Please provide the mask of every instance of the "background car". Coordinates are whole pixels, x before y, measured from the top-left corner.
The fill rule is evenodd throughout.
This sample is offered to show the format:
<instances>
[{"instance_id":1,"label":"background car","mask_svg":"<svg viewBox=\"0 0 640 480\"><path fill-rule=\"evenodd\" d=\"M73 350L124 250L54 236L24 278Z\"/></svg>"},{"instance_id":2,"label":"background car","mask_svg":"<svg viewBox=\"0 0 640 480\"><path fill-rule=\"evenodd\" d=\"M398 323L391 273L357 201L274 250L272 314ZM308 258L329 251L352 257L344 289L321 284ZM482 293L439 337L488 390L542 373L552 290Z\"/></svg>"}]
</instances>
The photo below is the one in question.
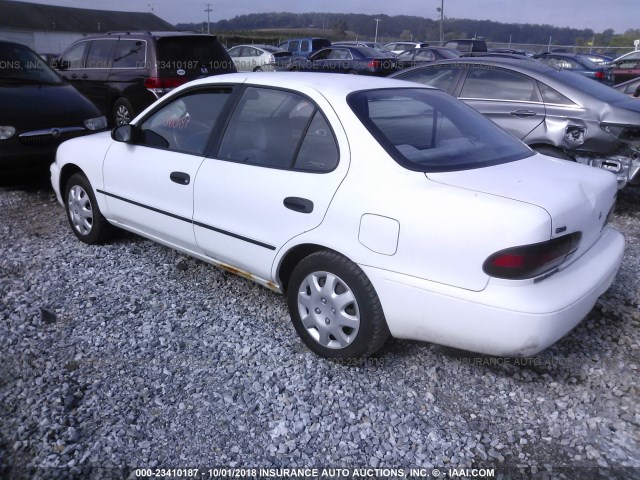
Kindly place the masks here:
<instances>
[{"instance_id":1,"label":"background car","mask_svg":"<svg viewBox=\"0 0 640 480\"><path fill-rule=\"evenodd\" d=\"M597 65L601 65L610 63L614 58L604 55L595 53L579 53L575 55L579 57L585 58L593 63Z\"/></svg>"},{"instance_id":2,"label":"background car","mask_svg":"<svg viewBox=\"0 0 640 480\"><path fill-rule=\"evenodd\" d=\"M544 154L606 169L617 175L620 189L634 179L640 169L640 103L606 86L571 71L553 68L538 61L524 61L508 59L475 57L445 60L395 73L391 77L413 81L439 88L460 99L539 152Z\"/></svg>"},{"instance_id":3,"label":"background car","mask_svg":"<svg viewBox=\"0 0 640 480\"><path fill-rule=\"evenodd\" d=\"M615 82L617 84L636 78L640 76L640 51L635 51L618 57L609 64L613 71Z\"/></svg>"},{"instance_id":4,"label":"background car","mask_svg":"<svg viewBox=\"0 0 640 480\"><path fill-rule=\"evenodd\" d=\"M321 50L312 55L309 59L304 59L294 60L290 65L289 69L292 71L311 71L329 73L340 73L384 76L396 71L396 59L377 50L366 47L329 47Z\"/></svg>"},{"instance_id":5,"label":"background car","mask_svg":"<svg viewBox=\"0 0 640 480\"><path fill-rule=\"evenodd\" d=\"M383 49L387 51L391 52L395 54L399 54L404 51L417 48L428 47L430 44L422 42L404 41L400 41L398 42L391 42L384 45Z\"/></svg>"},{"instance_id":6,"label":"background car","mask_svg":"<svg viewBox=\"0 0 640 480\"><path fill-rule=\"evenodd\" d=\"M291 52L268 45L240 45L227 50L238 72L239 71L274 71L279 69L286 70L293 56Z\"/></svg>"},{"instance_id":7,"label":"background car","mask_svg":"<svg viewBox=\"0 0 640 480\"><path fill-rule=\"evenodd\" d=\"M377 42L365 41L353 40L355 41L340 41L332 42L332 46L356 46L374 48L374 49L384 51L383 45Z\"/></svg>"},{"instance_id":8,"label":"background car","mask_svg":"<svg viewBox=\"0 0 640 480\"><path fill-rule=\"evenodd\" d=\"M382 78L306 74L260 73L228 75L191 82L166 96L132 122L105 133L63 143L51 170L51 182L75 236L88 245L105 241L114 224L286 294L292 322L302 341L320 356L348 361L369 356L381 348L388 336L428 341L495 355L532 355L553 343L578 324L613 281L622 259L625 239L607 223L616 195L616 181L610 174L538 155L469 107L438 90Z\"/></svg>"},{"instance_id":9,"label":"background car","mask_svg":"<svg viewBox=\"0 0 640 480\"><path fill-rule=\"evenodd\" d=\"M50 69L43 59L33 51L24 45L0 40L0 106L0 172L4 175L22 173L47 173L49 164L53 162L58 145L65 140L75 137L106 129L107 125L106 119L92 103Z\"/></svg>"},{"instance_id":10,"label":"background car","mask_svg":"<svg viewBox=\"0 0 640 480\"><path fill-rule=\"evenodd\" d=\"M475 56L485 54L488 50L487 45L485 40L481 38L474 38L470 39L457 39L446 41L443 46L446 48L454 49L460 52L462 56Z\"/></svg>"},{"instance_id":11,"label":"background car","mask_svg":"<svg viewBox=\"0 0 640 480\"><path fill-rule=\"evenodd\" d=\"M615 86L614 85L614 89L624 94L629 95L635 98L640 97L640 77L637 78L633 79L626 82L621 83Z\"/></svg>"},{"instance_id":12,"label":"background car","mask_svg":"<svg viewBox=\"0 0 640 480\"><path fill-rule=\"evenodd\" d=\"M314 37L306 37L304 38L290 39L279 44L277 48L291 52L294 57L302 57L307 58L315 52L327 47L331 46L330 40L326 38Z\"/></svg>"},{"instance_id":13,"label":"background car","mask_svg":"<svg viewBox=\"0 0 640 480\"><path fill-rule=\"evenodd\" d=\"M453 50L440 47L423 47L419 48L414 48L400 53L397 57L397 67L400 69L408 68L437 60L444 59L458 58L460 57L459 53Z\"/></svg>"},{"instance_id":14,"label":"background car","mask_svg":"<svg viewBox=\"0 0 640 480\"><path fill-rule=\"evenodd\" d=\"M103 35L84 38L73 43L64 52L57 63L57 69L61 76L89 98L109 119L113 125L126 124L138 113L172 89L195 78L223 73L236 72L235 67L225 49L213 35L184 32L114 32Z\"/></svg>"},{"instance_id":15,"label":"background car","mask_svg":"<svg viewBox=\"0 0 640 480\"><path fill-rule=\"evenodd\" d=\"M561 53L542 53L544 54L535 55L534 58L554 68L569 70L608 85L613 85L614 81L613 72L609 66L602 64L596 64L592 62L585 56Z\"/></svg>"}]
</instances>

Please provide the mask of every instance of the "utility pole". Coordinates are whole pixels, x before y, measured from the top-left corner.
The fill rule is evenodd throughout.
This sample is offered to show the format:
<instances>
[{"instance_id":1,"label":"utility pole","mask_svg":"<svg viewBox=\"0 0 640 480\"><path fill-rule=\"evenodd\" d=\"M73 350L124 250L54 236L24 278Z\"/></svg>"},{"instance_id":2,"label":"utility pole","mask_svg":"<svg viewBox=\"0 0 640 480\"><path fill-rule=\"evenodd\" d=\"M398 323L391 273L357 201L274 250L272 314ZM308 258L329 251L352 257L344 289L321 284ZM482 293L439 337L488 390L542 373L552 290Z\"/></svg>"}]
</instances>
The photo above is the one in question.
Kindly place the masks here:
<instances>
[{"instance_id":1,"label":"utility pole","mask_svg":"<svg viewBox=\"0 0 640 480\"><path fill-rule=\"evenodd\" d=\"M440 14L440 45L442 46L444 43L443 25L444 13L444 0L441 0L441 7L437 8Z\"/></svg>"},{"instance_id":2,"label":"utility pole","mask_svg":"<svg viewBox=\"0 0 640 480\"><path fill-rule=\"evenodd\" d=\"M207 7L204 11L207 13L207 32L209 35L210 31L210 12L212 12L211 5L210 3L206 3Z\"/></svg>"},{"instance_id":3,"label":"utility pole","mask_svg":"<svg viewBox=\"0 0 640 480\"><path fill-rule=\"evenodd\" d=\"M377 43L378 27L378 26L380 19L377 18L373 20L375 20L376 24L375 34L374 43Z\"/></svg>"}]
</instances>

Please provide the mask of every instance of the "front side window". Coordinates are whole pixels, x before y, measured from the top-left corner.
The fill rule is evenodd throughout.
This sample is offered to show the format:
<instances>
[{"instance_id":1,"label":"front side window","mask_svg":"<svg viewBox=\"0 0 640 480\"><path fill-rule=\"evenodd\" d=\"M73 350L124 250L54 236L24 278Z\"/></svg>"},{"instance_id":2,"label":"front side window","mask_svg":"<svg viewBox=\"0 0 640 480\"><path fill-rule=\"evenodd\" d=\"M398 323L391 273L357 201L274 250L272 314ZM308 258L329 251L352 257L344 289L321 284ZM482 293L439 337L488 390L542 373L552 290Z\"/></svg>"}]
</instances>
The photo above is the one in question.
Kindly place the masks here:
<instances>
[{"instance_id":1,"label":"front side window","mask_svg":"<svg viewBox=\"0 0 640 480\"><path fill-rule=\"evenodd\" d=\"M442 92L426 89L409 89L393 89L371 90L352 93L347 100L355 114L378 142L398 163L411 170L429 172L462 170L504 163L528 157L533 154L529 148L474 110Z\"/></svg>"},{"instance_id":2,"label":"front side window","mask_svg":"<svg viewBox=\"0 0 640 480\"><path fill-rule=\"evenodd\" d=\"M491 99L513 101L536 101L537 97L534 82L527 77L507 71L492 67L488 68L472 68L470 70L459 97L467 99Z\"/></svg>"},{"instance_id":3,"label":"front side window","mask_svg":"<svg viewBox=\"0 0 640 480\"><path fill-rule=\"evenodd\" d=\"M197 155L203 155L213 129L217 120L232 92L231 88L217 89L219 90L197 92L183 96L162 107L145 120L140 127L137 144Z\"/></svg>"},{"instance_id":4,"label":"front side window","mask_svg":"<svg viewBox=\"0 0 640 480\"><path fill-rule=\"evenodd\" d=\"M324 117L317 107L305 97L291 92L265 88L249 87L242 96L225 132L218 154L219 158L232 161L277 168L324 172L332 170L338 164L338 150L333 133Z\"/></svg>"},{"instance_id":5,"label":"front side window","mask_svg":"<svg viewBox=\"0 0 640 480\"><path fill-rule=\"evenodd\" d=\"M87 47L90 42L84 41L78 43L67 50L63 56L61 60L62 64L65 64L66 68L73 69L78 69L84 67L84 58Z\"/></svg>"}]
</instances>

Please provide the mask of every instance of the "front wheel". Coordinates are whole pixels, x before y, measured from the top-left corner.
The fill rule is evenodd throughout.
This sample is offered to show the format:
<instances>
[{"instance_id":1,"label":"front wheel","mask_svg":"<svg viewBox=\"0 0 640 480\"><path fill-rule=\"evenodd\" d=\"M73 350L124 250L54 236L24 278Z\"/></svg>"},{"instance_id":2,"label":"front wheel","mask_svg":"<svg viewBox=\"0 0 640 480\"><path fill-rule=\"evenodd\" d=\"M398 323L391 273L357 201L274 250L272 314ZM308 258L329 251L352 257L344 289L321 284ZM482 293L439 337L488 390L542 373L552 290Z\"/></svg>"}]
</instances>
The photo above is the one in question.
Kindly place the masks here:
<instances>
[{"instance_id":1,"label":"front wheel","mask_svg":"<svg viewBox=\"0 0 640 480\"><path fill-rule=\"evenodd\" d=\"M360 359L370 356L382 347L389 335L388 329L380 301L374 288L365 274L357 265L338 253L329 251L320 251L305 258L295 268L290 279L287 294L288 306L294 327L302 340L312 351L325 358L349 360Z\"/></svg>"},{"instance_id":2,"label":"front wheel","mask_svg":"<svg viewBox=\"0 0 640 480\"><path fill-rule=\"evenodd\" d=\"M87 244L96 244L103 243L110 238L114 227L102 216L92 189L87 178L83 174L77 173L72 175L66 185L65 192L65 207L69 223L73 232L79 240Z\"/></svg>"}]
</instances>

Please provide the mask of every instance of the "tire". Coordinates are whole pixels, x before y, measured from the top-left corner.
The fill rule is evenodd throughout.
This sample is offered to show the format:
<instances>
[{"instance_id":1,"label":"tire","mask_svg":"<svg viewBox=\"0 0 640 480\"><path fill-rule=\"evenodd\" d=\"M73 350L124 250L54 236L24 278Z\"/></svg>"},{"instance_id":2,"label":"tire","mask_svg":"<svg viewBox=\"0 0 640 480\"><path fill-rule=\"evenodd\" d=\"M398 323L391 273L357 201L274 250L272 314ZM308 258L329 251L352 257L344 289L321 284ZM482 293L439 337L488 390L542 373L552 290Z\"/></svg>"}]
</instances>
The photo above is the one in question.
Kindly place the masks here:
<instances>
[{"instance_id":1,"label":"tire","mask_svg":"<svg viewBox=\"0 0 640 480\"><path fill-rule=\"evenodd\" d=\"M346 72L348 74L353 75L357 75L360 73L354 70L350 70Z\"/></svg>"},{"instance_id":2,"label":"tire","mask_svg":"<svg viewBox=\"0 0 640 480\"><path fill-rule=\"evenodd\" d=\"M72 175L66 185L64 194L65 208L68 220L72 230L78 239L84 243L92 245L106 242L112 235L114 228L102 215L99 209L97 202L90 184L86 177L83 174L77 173Z\"/></svg>"},{"instance_id":3,"label":"tire","mask_svg":"<svg viewBox=\"0 0 640 480\"><path fill-rule=\"evenodd\" d=\"M306 257L293 269L287 292L288 308L295 328L302 341L314 352L323 358L351 361L369 357L382 347L389 335L388 329L380 301L374 288L365 274L357 265L338 253L330 251L320 251Z\"/></svg>"},{"instance_id":4,"label":"tire","mask_svg":"<svg viewBox=\"0 0 640 480\"><path fill-rule=\"evenodd\" d=\"M128 124L134 119L135 115L134 111L130 103L127 99L123 98L119 98L113 105L112 114L112 120L115 127Z\"/></svg>"},{"instance_id":5,"label":"tire","mask_svg":"<svg viewBox=\"0 0 640 480\"><path fill-rule=\"evenodd\" d=\"M541 145L531 147L537 152L550 157L561 159L569 161L574 161L576 160L566 154L561 150L550 146Z\"/></svg>"},{"instance_id":6,"label":"tire","mask_svg":"<svg viewBox=\"0 0 640 480\"><path fill-rule=\"evenodd\" d=\"M253 72L262 72L263 70L262 68L258 66L259 67L255 67L253 70Z\"/></svg>"}]
</instances>

